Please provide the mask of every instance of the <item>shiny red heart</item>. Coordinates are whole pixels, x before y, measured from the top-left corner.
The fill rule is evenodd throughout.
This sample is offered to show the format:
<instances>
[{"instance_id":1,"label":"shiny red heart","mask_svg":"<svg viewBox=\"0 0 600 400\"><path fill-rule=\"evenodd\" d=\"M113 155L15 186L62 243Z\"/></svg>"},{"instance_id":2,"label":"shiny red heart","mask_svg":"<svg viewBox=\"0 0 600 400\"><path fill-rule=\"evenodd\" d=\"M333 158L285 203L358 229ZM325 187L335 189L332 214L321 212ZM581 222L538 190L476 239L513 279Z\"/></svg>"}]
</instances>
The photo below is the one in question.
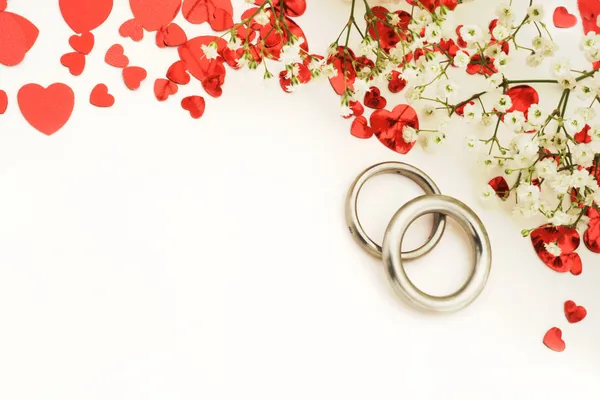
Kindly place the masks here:
<instances>
[{"instance_id":1,"label":"shiny red heart","mask_svg":"<svg viewBox=\"0 0 600 400\"><path fill-rule=\"evenodd\" d=\"M352 112L350 115L344 116L345 119L348 119L354 117L362 116L364 113L364 106L358 101L350 101L349 107Z\"/></svg>"},{"instance_id":2,"label":"shiny red heart","mask_svg":"<svg viewBox=\"0 0 600 400\"><path fill-rule=\"evenodd\" d=\"M109 94L107 86L104 84L99 84L95 86L90 95L90 103L95 106L104 108L111 107L115 102L115 97Z\"/></svg>"},{"instance_id":3,"label":"shiny red heart","mask_svg":"<svg viewBox=\"0 0 600 400\"><path fill-rule=\"evenodd\" d=\"M407 154L414 146L416 142L406 143L403 138L403 131L404 127L408 126L419 130L419 120L416 112L411 106L402 104L395 107L391 112L386 110L377 110L370 116L370 122L376 136L386 147L401 154Z\"/></svg>"},{"instance_id":4,"label":"shiny red heart","mask_svg":"<svg viewBox=\"0 0 600 400\"><path fill-rule=\"evenodd\" d=\"M371 87L369 91L365 94L364 101L364 106L374 109L381 109L385 108L387 104L387 100L383 97L381 95L380 89L376 87Z\"/></svg>"},{"instance_id":5,"label":"shiny red heart","mask_svg":"<svg viewBox=\"0 0 600 400\"><path fill-rule=\"evenodd\" d=\"M351 134L356 137L362 139L367 139L373 137L373 132L372 128L368 124L367 119L363 116L357 116L354 120L351 126Z\"/></svg>"},{"instance_id":6,"label":"shiny red heart","mask_svg":"<svg viewBox=\"0 0 600 400\"><path fill-rule=\"evenodd\" d=\"M578 306L574 301L569 300L565 302L564 307L565 316L570 323L577 323L583 320L587 315L587 310L582 306Z\"/></svg>"},{"instance_id":7,"label":"shiny red heart","mask_svg":"<svg viewBox=\"0 0 600 400\"><path fill-rule=\"evenodd\" d=\"M183 29L176 23L172 23L165 28L164 41L165 45L171 47L175 47L179 46L183 44L187 41L187 36Z\"/></svg>"},{"instance_id":8,"label":"shiny red heart","mask_svg":"<svg viewBox=\"0 0 600 400\"><path fill-rule=\"evenodd\" d=\"M577 24L577 17L574 15L569 13L565 6L561 6L556 8L553 15L553 19L554 25L558 28L571 28Z\"/></svg>"},{"instance_id":9,"label":"shiny red heart","mask_svg":"<svg viewBox=\"0 0 600 400\"><path fill-rule=\"evenodd\" d=\"M171 65L168 70L166 76L168 79L180 85L185 85L190 82L191 78L190 74L187 71L186 63L180 60Z\"/></svg>"},{"instance_id":10,"label":"shiny red heart","mask_svg":"<svg viewBox=\"0 0 600 400\"><path fill-rule=\"evenodd\" d=\"M397 71L394 70L388 84L388 89L393 93L398 93L402 91L406 86L407 85L407 81L402 78L401 74Z\"/></svg>"},{"instance_id":11,"label":"shiny red heart","mask_svg":"<svg viewBox=\"0 0 600 400\"><path fill-rule=\"evenodd\" d=\"M222 31L231 28L233 25L233 8L230 0L184 0L182 8L182 13L185 19L194 24L202 24L200 23L208 22L213 30L218 31Z\"/></svg>"},{"instance_id":12,"label":"shiny red heart","mask_svg":"<svg viewBox=\"0 0 600 400\"><path fill-rule=\"evenodd\" d=\"M284 14L289 16L294 17L300 16L304 14L307 8L306 0L283 0L283 2L277 1L273 3L276 10L281 10L281 3L283 3ZM263 4L266 0L255 0L254 3L259 6Z\"/></svg>"},{"instance_id":13,"label":"shiny red heart","mask_svg":"<svg viewBox=\"0 0 600 400\"><path fill-rule=\"evenodd\" d=\"M62 65L68 68L70 73L75 76L78 76L82 74L85 68L86 62L86 57L84 54L77 52L74 52L63 55L60 60Z\"/></svg>"},{"instance_id":14,"label":"shiny red heart","mask_svg":"<svg viewBox=\"0 0 600 400\"><path fill-rule=\"evenodd\" d=\"M337 53L329 58L329 62L338 74L328 79L337 95L343 95L347 89L353 89L357 74L353 64L355 56L351 49L339 46Z\"/></svg>"},{"instance_id":15,"label":"shiny red heart","mask_svg":"<svg viewBox=\"0 0 600 400\"><path fill-rule=\"evenodd\" d=\"M576 229L562 226L560 227L554 227L545 225L535 230L531 233L531 239L534 249L539 257L547 266L556 271L561 273L570 272L576 275L580 274L582 269L582 261L578 254L573 252L579 247L580 241L580 236ZM555 243L562 249L562 254L557 257L553 255L546 250L544 244Z\"/></svg>"},{"instance_id":16,"label":"shiny red heart","mask_svg":"<svg viewBox=\"0 0 600 400\"><path fill-rule=\"evenodd\" d=\"M94 35L90 32L86 32L80 35L74 35L69 38L69 43L74 50L87 56L92 50L94 46L95 40Z\"/></svg>"},{"instance_id":17,"label":"shiny red heart","mask_svg":"<svg viewBox=\"0 0 600 400\"><path fill-rule=\"evenodd\" d=\"M131 9L135 18L142 25L144 29L151 32L159 30L161 27L166 26L171 23L178 13L181 6L181 0L129 0Z\"/></svg>"},{"instance_id":18,"label":"shiny red heart","mask_svg":"<svg viewBox=\"0 0 600 400\"><path fill-rule=\"evenodd\" d=\"M147 73L145 69L140 67L132 66L134 67L127 67L123 69L123 78L126 85L130 90L135 90L139 88L142 81L146 79Z\"/></svg>"},{"instance_id":19,"label":"shiny red heart","mask_svg":"<svg viewBox=\"0 0 600 400\"><path fill-rule=\"evenodd\" d=\"M195 119L199 119L204 114L205 108L205 99L201 96L190 96L185 98L181 100L181 105L183 109L189 111L191 117Z\"/></svg>"},{"instance_id":20,"label":"shiny red heart","mask_svg":"<svg viewBox=\"0 0 600 400\"><path fill-rule=\"evenodd\" d=\"M80 33L89 32L101 25L107 19L111 12L113 7L113 0L59 0L59 4L62 15L66 22L75 33Z\"/></svg>"},{"instance_id":21,"label":"shiny red heart","mask_svg":"<svg viewBox=\"0 0 600 400\"><path fill-rule=\"evenodd\" d=\"M526 85L522 85L509 88L506 93L511 99L512 103L512 107L507 112L519 111L523 113L526 117L529 109L531 105L539 103L539 95L537 91L530 86Z\"/></svg>"},{"instance_id":22,"label":"shiny red heart","mask_svg":"<svg viewBox=\"0 0 600 400\"><path fill-rule=\"evenodd\" d=\"M119 33L122 37L129 38L136 42L143 40L144 35L144 31L142 25L135 19L125 21L119 28Z\"/></svg>"},{"instance_id":23,"label":"shiny red heart","mask_svg":"<svg viewBox=\"0 0 600 400\"><path fill-rule=\"evenodd\" d=\"M558 327L554 327L548 330L543 339L543 343L550 349L557 352L561 352L566 349L566 345L562 337L562 332Z\"/></svg>"},{"instance_id":24,"label":"shiny red heart","mask_svg":"<svg viewBox=\"0 0 600 400\"><path fill-rule=\"evenodd\" d=\"M207 93L214 97L219 97L222 93L222 88L226 75L226 71L221 57L214 59L209 59L205 57L202 45L207 46L216 41L218 54L222 54L227 45L226 41L220 38L213 36L199 36L188 41L184 44L178 47L180 59L185 62L189 73L201 82L203 87Z\"/></svg>"},{"instance_id":25,"label":"shiny red heart","mask_svg":"<svg viewBox=\"0 0 600 400\"><path fill-rule=\"evenodd\" d=\"M160 101L164 101L168 99L169 96L178 93L178 88L177 84L167 79L160 78L155 81L154 88L155 97Z\"/></svg>"},{"instance_id":26,"label":"shiny red heart","mask_svg":"<svg viewBox=\"0 0 600 400\"><path fill-rule=\"evenodd\" d=\"M591 126L587 124L586 124L582 130L583 131L581 131L574 135L574 140L578 143L589 143L592 141L592 137L589 133Z\"/></svg>"},{"instance_id":27,"label":"shiny red heart","mask_svg":"<svg viewBox=\"0 0 600 400\"><path fill-rule=\"evenodd\" d=\"M124 48L119 44L115 44L109 48L105 56L105 62L110 65L117 68L125 68L129 65L129 61L128 57L124 55Z\"/></svg>"},{"instance_id":28,"label":"shiny red heart","mask_svg":"<svg viewBox=\"0 0 600 400\"><path fill-rule=\"evenodd\" d=\"M6 111L8 107L8 97L5 91L4 90L0 90L0 115L4 114Z\"/></svg>"},{"instance_id":29,"label":"shiny red heart","mask_svg":"<svg viewBox=\"0 0 600 400\"><path fill-rule=\"evenodd\" d=\"M600 253L600 213L597 209L591 208L588 211L587 215L590 219L589 223L588 228L584 234L584 242L587 248L591 251L595 253Z\"/></svg>"},{"instance_id":30,"label":"shiny red heart","mask_svg":"<svg viewBox=\"0 0 600 400\"><path fill-rule=\"evenodd\" d=\"M586 34L591 31L596 32L600 32L600 28L597 24L597 19L600 14L600 3L596 0L578 0L578 6L582 21L584 29L584 33Z\"/></svg>"},{"instance_id":31,"label":"shiny red heart","mask_svg":"<svg viewBox=\"0 0 600 400\"><path fill-rule=\"evenodd\" d=\"M490 181L489 184L494 190L496 192L497 196L503 200L505 200L509 197L510 193L510 188L505 178L501 176L498 176Z\"/></svg>"},{"instance_id":32,"label":"shiny red heart","mask_svg":"<svg viewBox=\"0 0 600 400\"><path fill-rule=\"evenodd\" d=\"M29 84L22 87L18 93L18 103L22 114L31 126L43 133L47 135L52 135L64 126L70 118L74 107L74 93L70 87L61 83L56 83L46 88L36 84Z\"/></svg>"}]
</instances>

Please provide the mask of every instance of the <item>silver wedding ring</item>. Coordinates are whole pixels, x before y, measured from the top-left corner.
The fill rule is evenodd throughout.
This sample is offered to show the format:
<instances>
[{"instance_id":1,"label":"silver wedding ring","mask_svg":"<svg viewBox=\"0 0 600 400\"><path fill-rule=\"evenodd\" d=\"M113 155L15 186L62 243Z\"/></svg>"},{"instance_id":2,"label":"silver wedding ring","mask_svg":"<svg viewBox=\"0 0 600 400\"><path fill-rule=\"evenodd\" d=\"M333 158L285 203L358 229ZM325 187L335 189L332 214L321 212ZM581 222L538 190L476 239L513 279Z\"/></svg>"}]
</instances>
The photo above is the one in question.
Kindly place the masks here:
<instances>
[{"instance_id":1,"label":"silver wedding ring","mask_svg":"<svg viewBox=\"0 0 600 400\"><path fill-rule=\"evenodd\" d=\"M486 229L477 215L467 206L458 200L441 194L439 188L427 174L411 165L397 162L387 162L372 166L359 175L349 190L346 202L346 218L349 229L356 242L368 253L383 260L388 279L395 292L408 300L411 304L422 309L441 312L453 312L461 310L476 300L486 285L491 269L491 245ZM475 265L467 282L456 292L446 296L433 296L422 291L414 285L407 275L403 265L403 260L416 259L428 253L438 244L444 232L446 224L446 216L453 218L467 233L475 255ZM365 232L358 217L357 204L359 193L366 181L375 176L384 173L397 173L414 181L425 191L425 195L416 198L401 207L394 215L388 226L381 246L375 243ZM434 221L431 235L427 242L419 248L408 252L402 252L403 239L407 230L415 220L426 214L434 214Z\"/></svg>"}]
</instances>

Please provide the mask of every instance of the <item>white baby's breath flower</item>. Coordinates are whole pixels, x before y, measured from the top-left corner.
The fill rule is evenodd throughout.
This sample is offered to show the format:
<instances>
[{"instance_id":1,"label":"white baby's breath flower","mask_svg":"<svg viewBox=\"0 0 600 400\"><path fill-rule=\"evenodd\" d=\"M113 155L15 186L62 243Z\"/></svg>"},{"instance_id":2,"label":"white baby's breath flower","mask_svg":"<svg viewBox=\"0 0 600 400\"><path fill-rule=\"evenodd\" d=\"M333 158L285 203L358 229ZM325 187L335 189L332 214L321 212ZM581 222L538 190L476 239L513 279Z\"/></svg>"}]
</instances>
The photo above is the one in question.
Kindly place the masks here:
<instances>
[{"instance_id":1,"label":"white baby's breath flower","mask_svg":"<svg viewBox=\"0 0 600 400\"><path fill-rule=\"evenodd\" d=\"M464 111L463 115L465 119L469 122L480 122L483 114L482 110L480 106L473 104L469 103L464 107Z\"/></svg>"},{"instance_id":2,"label":"white baby's breath flower","mask_svg":"<svg viewBox=\"0 0 600 400\"><path fill-rule=\"evenodd\" d=\"M552 255L556 257L558 257L562 254L562 250L561 249L555 242L550 242L552 243L548 243L544 244L544 248Z\"/></svg>"},{"instance_id":3,"label":"white baby's breath flower","mask_svg":"<svg viewBox=\"0 0 600 400\"><path fill-rule=\"evenodd\" d=\"M254 18L254 21L260 25L263 26L267 25L270 21L270 13L269 11L265 11L263 10L256 14Z\"/></svg>"},{"instance_id":4,"label":"white baby's breath flower","mask_svg":"<svg viewBox=\"0 0 600 400\"><path fill-rule=\"evenodd\" d=\"M482 39L483 35L482 29L475 25L463 25L459 31L461 36L465 42L469 43L473 43L477 42Z\"/></svg>"},{"instance_id":5,"label":"white baby's breath flower","mask_svg":"<svg viewBox=\"0 0 600 400\"><path fill-rule=\"evenodd\" d=\"M577 82L575 77L573 76L564 76L566 77L562 77L558 78L558 81L562 88L565 89L574 90L576 86Z\"/></svg>"},{"instance_id":6,"label":"white baby's breath flower","mask_svg":"<svg viewBox=\"0 0 600 400\"><path fill-rule=\"evenodd\" d=\"M529 67L536 68L540 66L544 60L544 56L540 53L530 53L526 58L526 63Z\"/></svg>"},{"instance_id":7,"label":"white baby's breath flower","mask_svg":"<svg viewBox=\"0 0 600 400\"><path fill-rule=\"evenodd\" d=\"M508 37L510 34L510 30L506 25L502 24L497 24L495 28L492 30L492 34L496 40L501 41Z\"/></svg>"},{"instance_id":8,"label":"white baby's breath flower","mask_svg":"<svg viewBox=\"0 0 600 400\"><path fill-rule=\"evenodd\" d=\"M497 6L496 11L496 15L497 15L500 22L504 24L509 25L514 21L515 17L515 16L510 3L508 2L502 2L501 4Z\"/></svg>"},{"instance_id":9,"label":"white baby's breath flower","mask_svg":"<svg viewBox=\"0 0 600 400\"><path fill-rule=\"evenodd\" d=\"M458 85L450 80L443 80L438 83L437 89L438 87L438 95L442 100L451 99L455 97L457 93L458 89Z\"/></svg>"},{"instance_id":10,"label":"white baby's breath flower","mask_svg":"<svg viewBox=\"0 0 600 400\"><path fill-rule=\"evenodd\" d=\"M545 123L546 120L548 116L541 108L538 104L532 104L529 109L528 112L528 121L532 124L538 126L540 126Z\"/></svg>"},{"instance_id":11,"label":"white baby's breath flower","mask_svg":"<svg viewBox=\"0 0 600 400\"><path fill-rule=\"evenodd\" d=\"M585 125L585 121L581 115L575 114L573 117L565 121L564 122L564 126L567 131L570 135L573 135L580 132L584 129Z\"/></svg>"},{"instance_id":12,"label":"white baby's breath flower","mask_svg":"<svg viewBox=\"0 0 600 400\"><path fill-rule=\"evenodd\" d=\"M503 70L507 65L509 61L509 57L506 53L502 52L501 52L495 57L494 62L494 66L499 70Z\"/></svg>"},{"instance_id":13,"label":"white baby's breath flower","mask_svg":"<svg viewBox=\"0 0 600 400\"><path fill-rule=\"evenodd\" d=\"M496 89L501 86L504 80L504 75L501 73L496 73L492 75L490 75L487 79L488 87L491 89Z\"/></svg>"},{"instance_id":14,"label":"white baby's breath flower","mask_svg":"<svg viewBox=\"0 0 600 400\"><path fill-rule=\"evenodd\" d=\"M218 51L216 44L211 43L208 45L202 45L201 48L203 52L206 59L211 60L215 59L219 56Z\"/></svg>"},{"instance_id":15,"label":"white baby's breath flower","mask_svg":"<svg viewBox=\"0 0 600 400\"><path fill-rule=\"evenodd\" d=\"M530 20L538 22L542 20L544 16L544 10L542 6L540 5L533 5L528 8L527 13Z\"/></svg>"},{"instance_id":16,"label":"white baby's breath flower","mask_svg":"<svg viewBox=\"0 0 600 400\"><path fill-rule=\"evenodd\" d=\"M495 104L494 109L500 112L505 112L512 107L512 99L507 95L502 95Z\"/></svg>"},{"instance_id":17,"label":"white baby's breath flower","mask_svg":"<svg viewBox=\"0 0 600 400\"><path fill-rule=\"evenodd\" d=\"M425 32L425 37L428 43L439 43L442 38L442 31L440 27L436 24L430 24L426 27Z\"/></svg>"},{"instance_id":18,"label":"white baby's breath flower","mask_svg":"<svg viewBox=\"0 0 600 400\"><path fill-rule=\"evenodd\" d=\"M596 95L596 93L594 89L584 81L580 81L576 86L575 89L575 93L578 98L583 101L589 100L590 99Z\"/></svg>"},{"instance_id":19,"label":"white baby's breath flower","mask_svg":"<svg viewBox=\"0 0 600 400\"><path fill-rule=\"evenodd\" d=\"M518 133L523 130L523 125L525 122L525 117L523 113L519 111L513 111L505 115L504 122L507 127L513 132Z\"/></svg>"},{"instance_id":20,"label":"white baby's breath flower","mask_svg":"<svg viewBox=\"0 0 600 400\"><path fill-rule=\"evenodd\" d=\"M571 68L571 60L564 58L558 58L551 63L551 72L555 77L560 78L570 77L572 75Z\"/></svg>"},{"instance_id":21,"label":"white baby's breath flower","mask_svg":"<svg viewBox=\"0 0 600 400\"><path fill-rule=\"evenodd\" d=\"M403 129L402 133L402 137L405 142L408 143L412 143L416 141L418 137L418 131L410 126L406 125Z\"/></svg>"},{"instance_id":22,"label":"white baby's breath flower","mask_svg":"<svg viewBox=\"0 0 600 400\"><path fill-rule=\"evenodd\" d=\"M470 55L463 51L459 51L454 58L453 62L456 67L463 69L468 65L470 61Z\"/></svg>"}]
</instances>

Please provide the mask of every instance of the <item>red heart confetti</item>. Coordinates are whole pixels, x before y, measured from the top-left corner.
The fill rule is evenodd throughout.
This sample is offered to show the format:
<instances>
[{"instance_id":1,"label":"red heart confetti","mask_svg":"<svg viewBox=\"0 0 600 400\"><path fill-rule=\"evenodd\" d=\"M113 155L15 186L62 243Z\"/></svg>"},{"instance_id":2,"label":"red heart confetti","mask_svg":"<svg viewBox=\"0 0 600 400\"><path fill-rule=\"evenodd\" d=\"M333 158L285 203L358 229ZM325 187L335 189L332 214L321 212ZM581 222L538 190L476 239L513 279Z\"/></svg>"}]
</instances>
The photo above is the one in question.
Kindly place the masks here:
<instances>
[{"instance_id":1,"label":"red heart confetti","mask_svg":"<svg viewBox=\"0 0 600 400\"><path fill-rule=\"evenodd\" d=\"M90 95L90 103L95 106L103 108L112 107L115 102L115 98L110 94L106 85L104 84L97 84L93 89Z\"/></svg>"},{"instance_id":2,"label":"red heart confetti","mask_svg":"<svg viewBox=\"0 0 600 400\"><path fill-rule=\"evenodd\" d=\"M146 30L151 32L156 31L172 22L178 13L181 6L181 0L130 0L129 3L134 16L144 28Z\"/></svg>"},{"instance_id":3,"label":"red heart confetti","mask_svg":"<svg viewBox=\"0 0 600 400\"><path fill-rule=\"evenodd\" d=\"M564 309L565 315L570 324L577 323L583 320L587 315L587 310L582 306L577 305L574 301L569 300L564 303Z\"/></svg>"},{"instance_id":4,"label":"red heart confetti","mask_svg":"<svg viewBox=\"0 0 600 400\"><path fill-rule=\"evenodd\" d=\"M398 93L402 91L406 86L407 85L407 81L403 79L398 71L393 71L392 74L391 78L389 81L388 85L388 89L393 93Z\"/></svg>"},{"instance_id":5,"label":"red heart confetti","mask_svg":"<svg viewBox=\"0 0 600 400\"><path fill-rule=\"evenodd\" d=\"M600 3L596 0L578 0L578 6L582 20L583 25L585 34L592 31L597 33L600 32L600 28L597 24L597 18L600 13Z\"/></svg>"},{"instance_id":6,"label":"red heart confetti","mask_svg":"<svg viewBox=\"0 0 600 400\"><path fill-rule=\"evenodd\" d=\"M233 13L233 8L231 4L231 0L184 0L182 8L182 14L186 20L193 24L202 24L200 23L208 22L213 30L218 31L222 31L231 28L233 25L233 21L232 17Z\"/></svg>"},{"instance_id":7,"label":"red heart confetti","mask_svg":"<svg viewBox=\"0 0 600 400\"><path fill-rule=\"evenodd\" d=\"M575 274L580 274L582 269L582 261L578 254L573 252L579 247L580 241L580 236L576 229L562 226L561 227L543 226L531 232L531 239L534 249L541 260L550 268L558 272L564 273L569 271ZM555 243L562 251L561 255L557 256L553 255L546 249L546 244Z\"/></svg>"},{"instance_id":8,"label":"red heart confetti","mask_svg":"<svg viewBox=\"0 0 600 400\"><path fill-rule=\"evenodd\" d=\"M336 54L332 55L329 60L336 71L338 73L329 79L334 90L338 95L342 95L347 89L353 89L357 74L356 73L353 62L356 59L354 54L351 49L340 46Z\"/></svg>"},{"instance_id":9,"label":"red heart confetti","mask_svg":"<svg viewBox=\"0 0 600 400\"><path fill-rule=\"evenodd\" d=\"M26 39L25 34L18 22L14 19L10 13L0 12L0 64L7 66L13 66L19 64L24 58L27 51Z\"/></svg>"},{"instance_id":10,"label":"red heart confetti","mask_svg":"<svg viewBox=\"0 0 600 400\"><path fill-rule=\"evenodd\" d=\"M168 70L166 76L168 79L180 85L185 85L189 83L191 79L191 75L187 72L187 68L185 62L180 60L171 65Z\"/></svg>"},{"instance_id":11,"label":"red heart confetti","mask_svg":"<svg viewBox=\"0 0 600 400\"><path fill-rule=\"evenodd\" d=\"M381 95L380 89L376 87L371 87L369 91L365 94L364 101L364 106L374 109L381 109L385 108L387 104L387 100L383 97Z\"/></svg>"},{"instance_id":12,"label":"red heart confetti","mask_svg":"<svg viewBox=\"0 0 600 400\"><path fill-rule=\"evenodd\" d=\"M160 78L155 81L154 88L155 97L160 101L164 101L168 99L169 96L178 93L178 88L177 84L167 79Z\"/></svg>"},{"instance_id":13,"label":"red heart confetti","mask_svg":"<svg viewBox=\"0 0 600 400\"><path fill-rule=\"evenodd\" d=\"M87 56L92 50L94 46L95 42L94 35L90 32L86 32L80 35L82 36L74 35L69 38L69 43L74 50Z\"/></svg>"},{"instance_id":14,"label":"red heart confetti","mask_svg":"<svg viewBox=\"0 0 600 400\"><path fill-rule=\"evenodd\" d=\"M591 126L587 124L586 124L583 129L583 130L574 135L574 140L578 143L589 143L592 141L592 137L589 133Z\"/></svg>"},{"instance_id":15,"label":"red heart confetti","mask_svg":"<svg viewBox=\"0 0 600 400\"><path fill-rule=\"evenodd\" d=\"M352 113L349 115L343 117L347 119L354 117L362 116L364 113L364 106L358 101L351 101L349 105L349 107Z\"/></svg>"},{"instance_id":16,"label":"red heart confetti","mask_svg":"<svg viewBox=\"0 0 600 400\"><path fill-rule=\"evenodd\" d=\"M370 119L371 125L377 138L388 148L401 154L407 154L414 146L416 142L406 143L403 137L403 131L404 127L408 126L419 130L419 120L416 112L411 106L402 104L395 107L392 112L385 110L377 110L371 115Z\"/></svg>"},{"instance_id":17,"label":"red heart confetti","mask_svg":"<svg viewBox=\"0 0 600 400\"><path fill-rule=\"evenodd\" d=\"M558 327L554 327L547 331L544 337L543 342L548 348L552 350L557 352L561 352L565 350L566 346L565 342L562 338L562 332Z\"/></svg>"},{"instance_id":18,"label":"red heart confetti","mask_svg":"<svg viewBox=\"0 0 600 400\"><path fill-rule=\"evenodd\" d=\"M4 114L6 112L8 105L8 97L5 91L4 90L0 90L0 115Z\"/></svg>"},{"instance_id":19,"label":"red heart confetti","mask_svg":"<svg viewBox=\"0 0 600 400\"><path fill-rule=\"evenodd\" d=\"M139 88L142 81L146 79L147 73L145 69L141 67L127 67L123 69L123 78L126 85L130 90L135 90Z\"/></svg>"},{"instance_id":20,"label":"red heart confetti","mask_svg":"<svg viewBox=\"0 0 600 400\"><path fill-rule=\"evenodd\" d=\"M212 36L200 36L190 40L178 48L180 59L186 63L188 72L201 82L204 89L208 94L214 97L219 97L222 93L222 86L225 80L226 72L222 59L208 59L205 55L202 46L208 46L213 42L217 42L217 50L220 55L227 44L226 40Z\"/></svg>"},{"instance_id":21,"label":"red heart confetti","mask_svg":"<svg viewBox=\"0 0 600 400\"><path fill-rule=\"evenodd\" d=\"M201 118L204 113L205 109L205 99L200 96L190 96L185 98L181 100L181 105L183 109L189 111L191 117L195 119Z\"/></svg>"},{"instance_id":22,"label":"red heart confetti","mask_svg":"<svg viewBox=\"0 0 600 400\"><path fill-rule=\"evenodd\" d=\"M493 179L489 182L489 185L493 188L497 195L499 197L503 200L505 200L509 197L510 193L510 189L508 184L505 178L501 176L500 176Z\"/></svg>"},{"instance_id":23,"label":"red heart confetti","mask_svg":"<svg viewBox=\"0 0 600 400\"><path fill-rule=\"evenodd\" d=\"M7 7L7 0L0 0L0 12L5 10Z\"/></svg>"},{"instance_id":24,"label":"red heart confetti","mask_svg":"<svg viewBox=\"0 0 600 400\"><path fill-rule=\"evenodd\" d=\"M110 65L114 67L121 68L125 68L129 65L129 61L128 57L124 55L124 48L119 44L115 44L109 48L105 56L105 62Z\"/></svg>"},{"instance_id":25,"label":"red heart confetti","mask_svg":"<svg viewBox=\"0 0 600 400\"><path fill-rule=\"evenodd\" d=\"M119 30L119 34L123 37L127 38L131 38L133 41L138 42L142 40L144 36L144 31L142 26L135 18L130 20L126 21L120 26Z\"/></svg>"},{"instance_id":26,"label":"red heart confetti","mask_svg":"<svg viewBox=\"0 0 600 400\"><path fill-rule=\"evenodd\" d=\"M574 15L569 13L565 6L561 6L556 8L553 15L553 19L554 25L558 28L569 28L574 27L577 23L577 17Z\"/></svg>"},{"instance_id":27,"label":"red heart confetti","mask_svg":"<svg viewBox=\"0 0 600 400\"><path fill-rule=\"evenodd\" d=\"M18 104L22 114L31 126L43 133L47 135L52 135L64 126L70 118L74 107L74 93L70 87L61 83L56 83L46 88L36 84L29 84L22 87L18 93Z\"/></svg>"},{"instance_id":28,"label":"red heart confetti","mask_svg":"<svg viewBox=\"0 0 600 400\"><path fill-rule=\"evenodd\" d=\"M530 86L526 85L522 85L509 88L506 93L511 99L512 103L512 107L506 112L521 111L526 117L529 109L531 105L539 103L539 95L537 91Z\"/></svg>"},{"instance_id":29,"label":"red heart confetti","mask_svg":"<svg viewBox=\"0 0 600 400\"><path fill-rule=\"evenodd\" d=\"M164 41L166 33L166 27L161 27L160 29L156 31L156 35L155 40L156 44L159 48L163 48L167 47Z\"/></svg>"},{"instance_id":30,"label":"red heart confetti","mask_svg":"<svg viewBox=\"0 0 600 400\"><path fill-rule=\"evenodd\" d=\"M584 242L587 248L591 251L595 253L600 253L600 212L594 208L590 208L587 215L590 219L589 223L588 228L584 234Z\"/></svg>"},{"instance_id":31,"label":"red heart confetti","mask_svg":"<svg viewBox=\"0 0 600 400\"><path fill-rule=\"evenodd\" d=\"M164 39L164 45L171 47L175 47L179 46L183 44L187 41L187 36L183 29L176 23L172 23L165 28Z\"/></svg>"},{"instance_id":32,"label":"red heart confetti","mask_svg":"<svg viewBox=\"0 0 600 400\"><path fill-rule=\"evenodd\" d=\"M351 134L356 137L362 139L367 139L373 137L373 128L369 127L367 119L363 116L357 116L354 120L351 126Z\"/></svg>"},{"instance_id":33,"label":"red heart confetti","mask_svg":"<svg viewBox=\"0 0 600 400\"><path fill-rule=\"evenodd\" d=\"M107 19L111 12L113 7L113 0L59 0L60 10L65 21L74 32L79 33L89 32L101 25Z\"/></svg>"},{"instance_id":34,"label":"red heart confetti","mask_svg":"<svg viewBox=\"0 0 600 400\"><path fill-rule=\"evenodd\" d=\"M70 73L75 76L78 76L82 74L85 68L86 62L86 58L84 54L77 52L74 52L63 55L60 60L62 65L68 68Z\"/></svg>"}]
</instances>

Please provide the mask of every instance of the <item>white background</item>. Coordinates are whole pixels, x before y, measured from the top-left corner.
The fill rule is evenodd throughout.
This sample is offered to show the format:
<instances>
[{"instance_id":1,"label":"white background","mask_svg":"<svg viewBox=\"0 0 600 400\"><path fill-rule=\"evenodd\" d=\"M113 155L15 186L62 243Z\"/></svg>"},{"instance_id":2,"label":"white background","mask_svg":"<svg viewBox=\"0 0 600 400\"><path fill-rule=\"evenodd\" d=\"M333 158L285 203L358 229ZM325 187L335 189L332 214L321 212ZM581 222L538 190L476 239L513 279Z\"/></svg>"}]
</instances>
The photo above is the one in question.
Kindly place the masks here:
<instances>
[{"instance_id":1,"label":"white background","mask_svg":"<svg viewBox=\"0 0 600 400\"><path fill-rule=\"evenodd\" d=\"M600 365L600 257L580 247L585 270L580 277L555 273L543 265L519 230L535 226L535 222L514 221L507 207L487 208L477 197L488 178L463 148L464 136L471 129L456 121L443 152L432 156L416 148L408 157L395 154L375 140L358 140L349 135L349 121L339 118L338 100L326 81L314 82L293 95L283 94L276 81L264 83L260 73L229 72L222 99L207 98L207 112L201 120L193 120L178 106L183 95L204 94L196 81L165 103L155 101L151 86L177 58L175 49L157 49L152 33L140 44L118 37L118 26L131 16L126 0L118 0L110 19L95 32L96 46L81 77L71 77L59 61L71 33L60 14L56 1L10 0L8 10L25 15L41 29L40 38L21 66L0 69L0 87L9 92L9 110L0 119L0 399L129 399L453 399L598 398ZM403 160L427 171L445 193L468 203L486 224L493 244L493 269L487 289L472 307L453 315L430 315L411 309L388 288L381 263L356 246L345 227L343 206L347 188L359 172L372 164L389 160ZM25 83L47 84L67 82L77 94L74 114L65 128L49 138L28 126L17 109L16 92ZM459 228L453 224L432 254L407 266L415 283L435 294L450 293L469 274L470 250ZM412 183L393 177L379 177L365 187L360 209L367 230L380 241L389 218L403 202L421 193ZM314 52L322 53L344 24L349 6L340 0L312 0L306 15L299 19ZM123 43L133 64L148 68L149 78L136 93L126 90L119 71L102 62L106 48L115 43ZM546 1L547 19L565 55L575 56L580 27L558 32L550 21L557 1ZM89 92L99 81L107 84L117 100L113 109L96 109L89 104ZM586 306L590 316L578 325L568 325L562 312L563 301L570 299ZM568 350L556 354L541 344L545 331L555 325L563 329ZM466 21L488 21L491 0L466 4L459 16ZM419 245L426 236L429 220L417 223L408 245ZM527 70L518 63L510 78L546 75L546 70ZM542 89L543 100L550 107L557 101L558 89ZM205 27L191 27L178 17L188 32L203 32ZM235 2L237 13L244 9L240 0ZM575 12L575 0L566 3Z\"/></svg>"}]
</instances>

